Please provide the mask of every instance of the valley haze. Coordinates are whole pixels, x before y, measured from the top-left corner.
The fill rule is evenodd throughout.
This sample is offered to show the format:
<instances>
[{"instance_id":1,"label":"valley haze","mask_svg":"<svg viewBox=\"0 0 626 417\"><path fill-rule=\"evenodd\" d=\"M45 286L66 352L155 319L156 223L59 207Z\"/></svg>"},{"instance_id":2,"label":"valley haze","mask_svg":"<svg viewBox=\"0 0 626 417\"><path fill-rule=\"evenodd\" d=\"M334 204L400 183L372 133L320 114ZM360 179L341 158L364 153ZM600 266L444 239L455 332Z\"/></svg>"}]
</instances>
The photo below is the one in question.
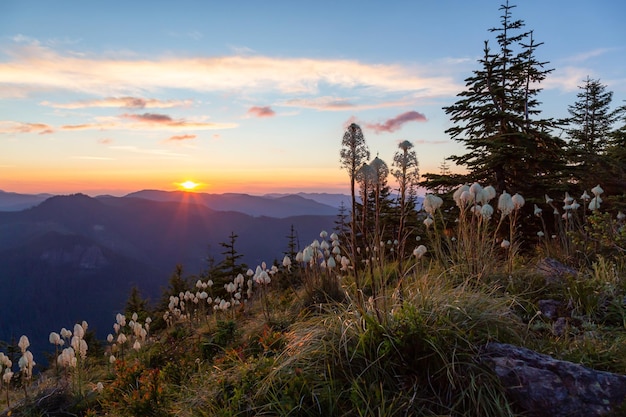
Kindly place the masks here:
<instances>
[{"instance_id":1,"label":"valley haze","mask_svg":"<svg viewBox=\"0 0 626 417\"><path fill-rule=\"evenodd\" d=\"M270 264L281 260L288 249L288 237L293 226L299 251L317 238L322 230L333 231L341 203L348 207L349 196L340 194L277 194L262 196L235 193L213 194L176 191L143 190L120 197L110 196L23 194L0 191L0 286L0 341L17 340L23 333L30 336L34 351L51 349L46 338L49 333L85 320L101 339L110 331L116 313L123 311L131 289L135 286L153 303L158 302L177 266L182 265L184 277L197 276L208 271L210 258L219 263L224 257L222 243L228 242L231 234L237 235L235 250L244 257L239 260L252 269L263 262Z\"/></svg>"}]
</instances>

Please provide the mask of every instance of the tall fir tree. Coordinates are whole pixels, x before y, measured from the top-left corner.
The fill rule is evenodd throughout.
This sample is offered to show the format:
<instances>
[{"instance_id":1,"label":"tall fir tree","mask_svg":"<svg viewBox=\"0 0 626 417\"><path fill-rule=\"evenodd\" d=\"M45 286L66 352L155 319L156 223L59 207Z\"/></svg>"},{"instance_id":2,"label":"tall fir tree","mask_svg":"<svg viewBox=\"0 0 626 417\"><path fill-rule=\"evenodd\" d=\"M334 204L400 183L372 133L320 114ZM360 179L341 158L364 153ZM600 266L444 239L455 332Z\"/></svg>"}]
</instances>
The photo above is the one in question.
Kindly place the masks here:
<instances>
[{"instance_id":1,"label":"tall fir tree","mask_svg":"<svg viewBox=\"0 0 626 417\"><path fill-rule=\"evenodd\" d=\"M523 31L524 21L512 19L512 7L507 1L502 7L501 26L489 30L496 33L497 50L493 53L487 40L484 45L483 56L479 61L480 67L466 81L466 90L458 94L459 100L454 104L444 108L454 126L445 131L455 140L463 144L468 153L449 157L456 164L467 168L467 174L454 178L468 183L478 182L484 185L494 185L498 191L518 192L528 199L538 201L548 191L559 187L564 168L564 141L550 134L556 123L551 119L540 119L539 103L537 96L541 90L538 86L552 70L544 68L547 63L536 60L535 51L542 43L535 43L532 31ZM441 176L427 176L422 184L428 188L447 185Z\"/></svg>"},{"instance_id":2,"label":"tall fir tree","mask_svg":"<svg viewBox=\"0 0 626 417\"><path fill-rule=\"evenodd\" d=\"M614 125L618 120L622 111L618 109L611 110L611 105L613 93L607 90L605 85L598 80L587 77L577 95L577 102L567 107L570 117L564 120L565 128L568 138L567 154L572 182L581 189L590 189L599 183L609 183L614 174L611 168L611 164L607 163L607 151L613 137Z\"/></svg>"}]
</instances>

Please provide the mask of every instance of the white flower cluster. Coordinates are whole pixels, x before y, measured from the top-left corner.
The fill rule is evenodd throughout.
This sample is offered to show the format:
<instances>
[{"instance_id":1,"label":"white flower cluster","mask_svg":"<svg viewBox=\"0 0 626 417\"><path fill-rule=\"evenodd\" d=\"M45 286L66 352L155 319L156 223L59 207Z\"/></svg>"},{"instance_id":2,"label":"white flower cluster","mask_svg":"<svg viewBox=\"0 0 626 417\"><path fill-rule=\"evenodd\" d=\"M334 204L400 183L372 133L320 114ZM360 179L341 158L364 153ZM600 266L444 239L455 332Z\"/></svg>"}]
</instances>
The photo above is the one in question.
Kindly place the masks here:
<instances>
[{"instance_id":1,"label":"white flower cluster","mask_svg":"<svg viewBox=\"0 0 626 417\"><path fill-rule=\"evenodd\" d=\"M123 354L123 349L129 340L132 341L132 348L137 351L141 349L142 345L147 341L152 320L149 316L146 318L143 324L139 322L139 317L136 312L132 314L131 318L128 322L126 316L120 313L116 314L116 322L113 324L114 334L107 334L107 342L111 344L110 349L105 355L109 355L109 363L114 364L117 359L114 355L120 350Z\"/></svg>"},{"instance_id":2,"label":"white flower cluster","mask_svg":"<svg viewBox=\"0 0 626 417\"><path fill-rule=\"evenodd\" d=\"M336 233L330 234L330 242L326 239L329 234L325 231L320 232L321 242L316 239L302 251L298 252L296 256L296 262L301 263L306 267L314 268L314 267L331 270L340 265L340 270L347 271L349 267L350 263L349 259L345 256L341 255L340 241Z\"/></svg>"}]
</instances>

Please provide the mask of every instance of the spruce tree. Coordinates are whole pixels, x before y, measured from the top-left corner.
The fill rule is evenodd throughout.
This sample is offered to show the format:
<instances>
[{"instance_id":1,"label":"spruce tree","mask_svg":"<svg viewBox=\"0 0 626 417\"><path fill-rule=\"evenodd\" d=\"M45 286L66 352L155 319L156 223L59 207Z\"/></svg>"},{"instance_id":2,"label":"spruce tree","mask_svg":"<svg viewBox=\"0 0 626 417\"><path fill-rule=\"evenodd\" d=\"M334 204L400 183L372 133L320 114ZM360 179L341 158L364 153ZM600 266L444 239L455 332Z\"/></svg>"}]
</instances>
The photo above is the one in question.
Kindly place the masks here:
<instances>
[{"instance_id":1,"label":"spruce tree","mask_svg":"<svg viewBox=\"0 0 626 417\"><path fill-rule=\"evenodd\" d=\"M540 113L537 96L541 90L537 87L552 70L545 68L546 62L539 62L535 56L536 49L542 44L534 42L532 31L523 32L524 21L512 19L511 12L514 7L506 3L501 6L501 26L489 30L496 33L497 50L492 51L487 40L484 45L483 56L479 61L480 67L466 81L466 90L458 94L459 99L455 104L443 108L455 125L446 131L453 139L463 144L468 153L448 158L457 164L467 168L468 174L456 177L468 183L478 182L484 185L493 185L499 191L520 192L526 199L538 201L550 189L556 188L564 168L564 141L550 134L555 125L554 120L538 118ZM439 177L436 184L427 178L423 185L427 187L447 185Z\"/></svg>"},{"instance_id":2,"label":"spruce tree","mask_svg":"<svg viewBox=\"0 0 626 417\"><path fill-rule=\"evenodd\" d=\"M597 184L610 182L614 174L607 159L607 151L612 137L617 137L613 133L614 125L621 113L620 109L611 110L612 92L607 90L605 85L598 80L587 77L583 85L579 86L580 91L577 95L577 102L567 107L570 117L564 121L568 138L568 153L569 171L572 178L572 182L580 188L589 190Z\"/></svg>"}]
</instances>

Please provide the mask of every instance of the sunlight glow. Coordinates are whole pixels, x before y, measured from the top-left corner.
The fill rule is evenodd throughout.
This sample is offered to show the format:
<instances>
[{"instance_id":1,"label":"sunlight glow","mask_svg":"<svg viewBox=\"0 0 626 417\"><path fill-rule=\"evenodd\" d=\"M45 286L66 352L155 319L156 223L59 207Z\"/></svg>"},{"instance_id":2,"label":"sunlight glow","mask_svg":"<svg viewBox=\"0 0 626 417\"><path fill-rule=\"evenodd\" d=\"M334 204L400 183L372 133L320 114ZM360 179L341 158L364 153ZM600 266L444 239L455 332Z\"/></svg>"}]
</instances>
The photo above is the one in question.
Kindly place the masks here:
<instances>
[{"instance_id":1,"label":"sunlight glow","mask_svg":"<svg viewBox=\"0 0 626 417\"><path fill-rule=\"evenodd\" d=\"M188 180L179 184L182 189L188 191L194 190L196 188L201 184L199 184L190 180Z\"/></svg>"}]
</instances>

